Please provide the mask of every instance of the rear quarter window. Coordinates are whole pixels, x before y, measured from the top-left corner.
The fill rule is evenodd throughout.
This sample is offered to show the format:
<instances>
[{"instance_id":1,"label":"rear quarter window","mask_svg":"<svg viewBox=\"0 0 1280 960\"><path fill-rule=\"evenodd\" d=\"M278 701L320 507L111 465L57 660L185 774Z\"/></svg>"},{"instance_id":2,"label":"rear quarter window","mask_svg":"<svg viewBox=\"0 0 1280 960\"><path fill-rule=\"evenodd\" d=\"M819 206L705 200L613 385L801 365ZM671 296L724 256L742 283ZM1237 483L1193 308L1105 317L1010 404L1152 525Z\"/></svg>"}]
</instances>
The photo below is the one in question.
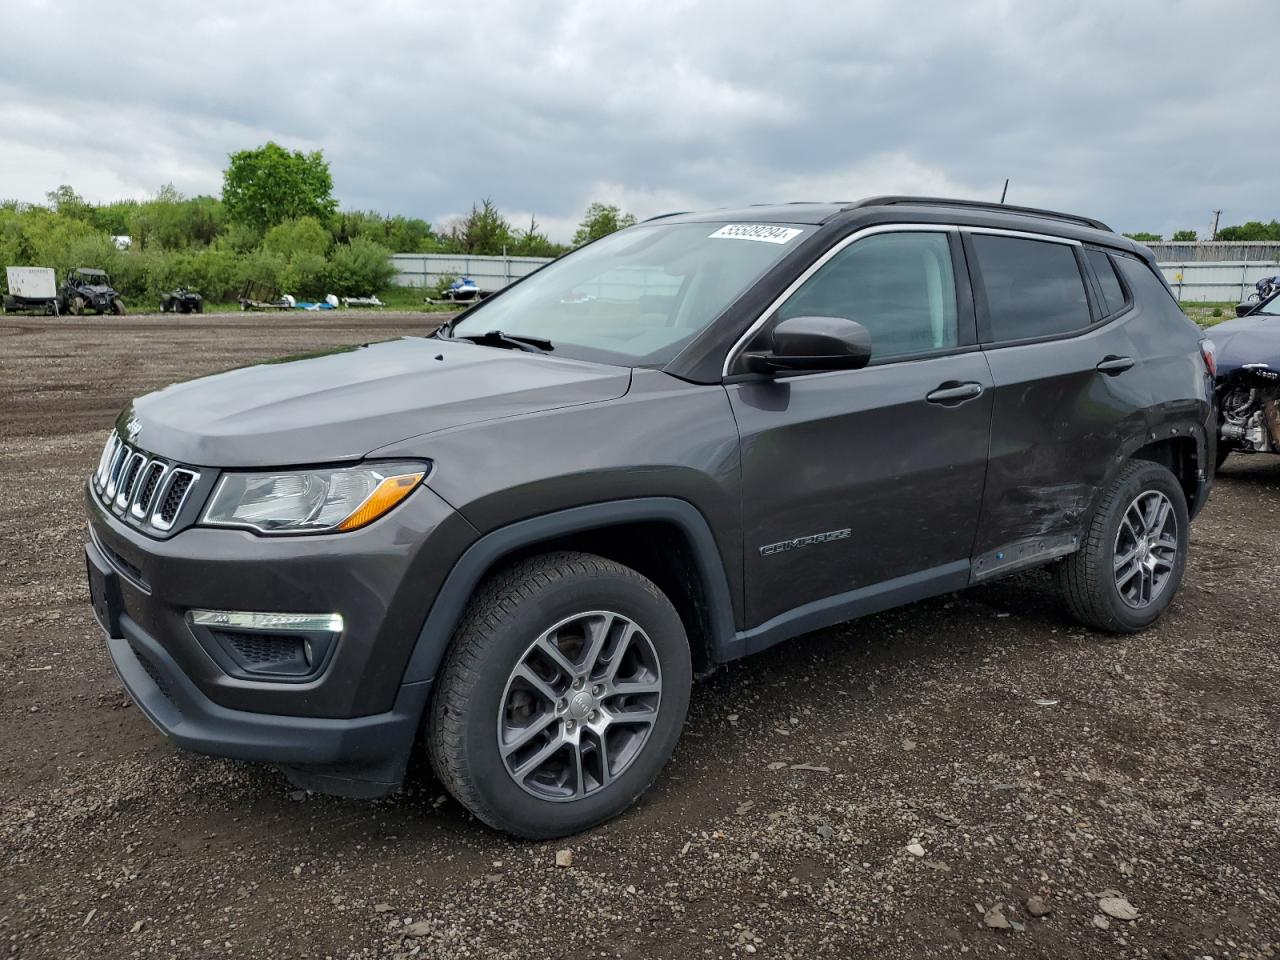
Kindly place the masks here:
<instances>
[{"instance_id":1,"label":"rear quarter window","mask_svg":"<svg viewBox=\"0 0 1280 960\"><path fill-rule=\"evenodd\" d=\"M1086 255L1100 286L1104 304L1104 316L1110 316L1123 310L1128 305L1124 288L1120 281L1111 258L1106 252L1096 249L1086 249Z\"/></svg>"},{"instance_id":2,"label":"rear quarter window","mask_svg":"<svg viewBox=\"0 0 1280 960\"><path fill-rule=\"evenodd\" d=\"M982 338L984 342L1000 342L1060 335L1088 327L1092 319L1083 279L1073 246L1061 243L995 235L973 234L971 240L986 303L986 329Z\"/></svg>"}]
</instances>

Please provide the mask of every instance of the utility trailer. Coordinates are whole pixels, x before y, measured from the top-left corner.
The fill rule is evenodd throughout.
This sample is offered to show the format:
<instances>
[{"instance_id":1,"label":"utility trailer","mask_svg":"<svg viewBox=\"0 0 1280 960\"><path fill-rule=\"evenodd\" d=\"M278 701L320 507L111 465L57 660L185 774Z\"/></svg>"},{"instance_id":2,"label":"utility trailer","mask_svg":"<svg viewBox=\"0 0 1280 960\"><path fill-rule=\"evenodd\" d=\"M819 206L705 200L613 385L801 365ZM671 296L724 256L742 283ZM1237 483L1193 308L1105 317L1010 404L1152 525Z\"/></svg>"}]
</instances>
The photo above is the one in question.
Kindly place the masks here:
<instances>
[{"instance_id":1,"label":"utility trailer","mask_svg":"<svg viewBox=\"0 0 1280 960\"><path fill-rule=\"evenodd\" d=\"M6 272L8 293L3 297L3 308L5 312L29 311L57 316L61 311L54 268L40 267L20 267L8 266Z\"/></svg>"},{"instance_id":2,"label":"utility trailer","mask_svg":"<svg viewBox=\"0 0 1280 960\"><path fill-rule=\"evenodd\" d=\"M248 281L244 286L239 297L240 311L275 310L284 310L293 309L296 302L292 297L282 296L278 287L270 284L253 281Z\"/></svg>"}]
</instances>

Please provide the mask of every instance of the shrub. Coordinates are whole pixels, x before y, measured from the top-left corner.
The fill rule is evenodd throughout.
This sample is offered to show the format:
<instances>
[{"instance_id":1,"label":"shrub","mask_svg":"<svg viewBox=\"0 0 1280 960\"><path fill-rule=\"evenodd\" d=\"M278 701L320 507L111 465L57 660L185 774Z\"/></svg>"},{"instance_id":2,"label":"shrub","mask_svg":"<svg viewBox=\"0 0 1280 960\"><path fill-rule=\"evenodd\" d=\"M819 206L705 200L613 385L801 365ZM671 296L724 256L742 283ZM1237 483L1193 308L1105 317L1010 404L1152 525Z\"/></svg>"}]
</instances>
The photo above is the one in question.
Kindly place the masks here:
<instances>
[{"instance_id":1,"label":"shrub","mask_svg":"<svg viewBox=\"0 0 1280 960\"><path fill-rule=\"evenodd\" d=\"M290 294L298 298L312 300L322 298L330 291L326 289L329 271L329 264L325 257L317 253L301 252L294 255L288 262L281 275L279 284L283 293Z\"/></svg>"},{"instance_id":2,"label":"shrub","mask_svg":"<svg viewBox=\"0 0 1280 960\"><path fill-rule=\"evenodd\" d=\"M331 237L327 229L314 217L303 217L281 223L268 230L263 240L263 247L267 250L281 254L287 258L304 253L324 256L329 250Z\"/></svg>"},{"instance_id":3,"label":"shrub","mask_svg":"<svg viewBox=\"0 0 1280 960\"><path fill-rule=\"evenodd\" d=\"M386 290L396 272L390 261L390 250L363 238L356 238L349 243L337 245L329 260L329 291L339 296L364 296Z\"/></svg>"}]
</instances>

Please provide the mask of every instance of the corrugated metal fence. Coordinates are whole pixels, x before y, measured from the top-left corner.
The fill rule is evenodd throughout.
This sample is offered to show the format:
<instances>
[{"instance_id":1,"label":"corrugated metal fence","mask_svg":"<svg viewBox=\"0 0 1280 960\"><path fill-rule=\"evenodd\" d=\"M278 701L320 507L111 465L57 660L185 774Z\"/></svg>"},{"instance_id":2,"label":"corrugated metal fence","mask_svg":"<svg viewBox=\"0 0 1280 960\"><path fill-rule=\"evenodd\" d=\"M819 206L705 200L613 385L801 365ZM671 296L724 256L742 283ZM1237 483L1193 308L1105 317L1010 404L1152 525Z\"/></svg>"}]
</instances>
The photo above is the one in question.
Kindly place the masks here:
<instances>
[{"instance_id":1,"label":"corrugated metal fence","mask_svg":"<svg viewBox=\"0 0 1280 960\"><path fill-rule=\"evenodd\" d=\"M529 274L548 261L548 258L419 254L394 254L391 261L398 271L394 281L397 285L415 287L433 287L444 278L468 277L476 281L482 291L488 293L500 290L513 281Z\"/></svg>"},{"instance_id":2,"label":"corrugated metal fence","mask_svg":"<svg viewBox=\"0 0 1280 960\"><path fill-rule=\"evenodd\" d=\"M1280 243L1203 243L1199 244L1153 244L1163 273L1180 300L1191 302L1237 302L1246 298L1259 278L1280 274ZM401 286L432 287L445 277L471 277L485 293L497 291L548 262L547 258L472 256L428 254L395 254L392 261L397 270L396 283ZM1232 260L1212 259L1207 253L1246 252L1246 257ZM1165 259L1166 249L1184 251L1188 248L1197 248L1194 256Z\"/></svg>"},{"instance_id":3,"label":"corrugated metal fence","mask_svg":"<svg viewBox=\"0 0 1280 960\"><path fill-rule=\"evenodd\" d=\"M1178 299L1187 302L1240 302L1254 291L1254 284L1261 278L1280 274L1280 264L1243 261L1228 262L1161 262L1159 266Z\"/></svg>"},{"instance_id":4,"label":"corrugated metal fence","mask_svg":"<svg viewBox=\"0 0 1280 960\"><path fill-rule=\"evenodd\" d=\"M1148 244L1159 262L1177 263L1200 262L1251 262L1280 263L1280 242L1264 241L1237 242L1231 241L1213 241L1175 242L1168 241Z\"/></svg>"}]
</instances>

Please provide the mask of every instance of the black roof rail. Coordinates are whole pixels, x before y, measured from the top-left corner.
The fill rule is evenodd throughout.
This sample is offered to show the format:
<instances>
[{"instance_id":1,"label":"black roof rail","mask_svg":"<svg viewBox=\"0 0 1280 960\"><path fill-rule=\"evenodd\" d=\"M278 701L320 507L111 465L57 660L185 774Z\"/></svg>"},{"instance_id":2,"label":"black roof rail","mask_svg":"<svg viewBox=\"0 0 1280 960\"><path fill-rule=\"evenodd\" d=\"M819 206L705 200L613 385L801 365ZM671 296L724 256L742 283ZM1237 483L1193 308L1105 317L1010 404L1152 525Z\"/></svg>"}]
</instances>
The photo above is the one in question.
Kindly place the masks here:
<instances>
[{"instance_id":1,"label":"black roof rail","mask_svg":"<svg viewBox=\"0 0 1280 960\"><path fill-rule=\"evenodd\" d=\"M641 221L645 223L667 218L686 214L692 211L674 211L653 216Z\"/></svg>"},{"instance_id":2,"label":"black roof rail","mask_svg":"<svg viewBox=\"0 0 1280 960\"><path fill-rule=\"evenodd\" d=\"M909 205L951 207L999 212L1057 220L1084 226L1110 233L1114 231L1106 224L1094 218L1044 209L984 201L930 197L896 196L880 196L863 199L844 207L842 211L875 206Z\"/></svg>"}]
</instances>

